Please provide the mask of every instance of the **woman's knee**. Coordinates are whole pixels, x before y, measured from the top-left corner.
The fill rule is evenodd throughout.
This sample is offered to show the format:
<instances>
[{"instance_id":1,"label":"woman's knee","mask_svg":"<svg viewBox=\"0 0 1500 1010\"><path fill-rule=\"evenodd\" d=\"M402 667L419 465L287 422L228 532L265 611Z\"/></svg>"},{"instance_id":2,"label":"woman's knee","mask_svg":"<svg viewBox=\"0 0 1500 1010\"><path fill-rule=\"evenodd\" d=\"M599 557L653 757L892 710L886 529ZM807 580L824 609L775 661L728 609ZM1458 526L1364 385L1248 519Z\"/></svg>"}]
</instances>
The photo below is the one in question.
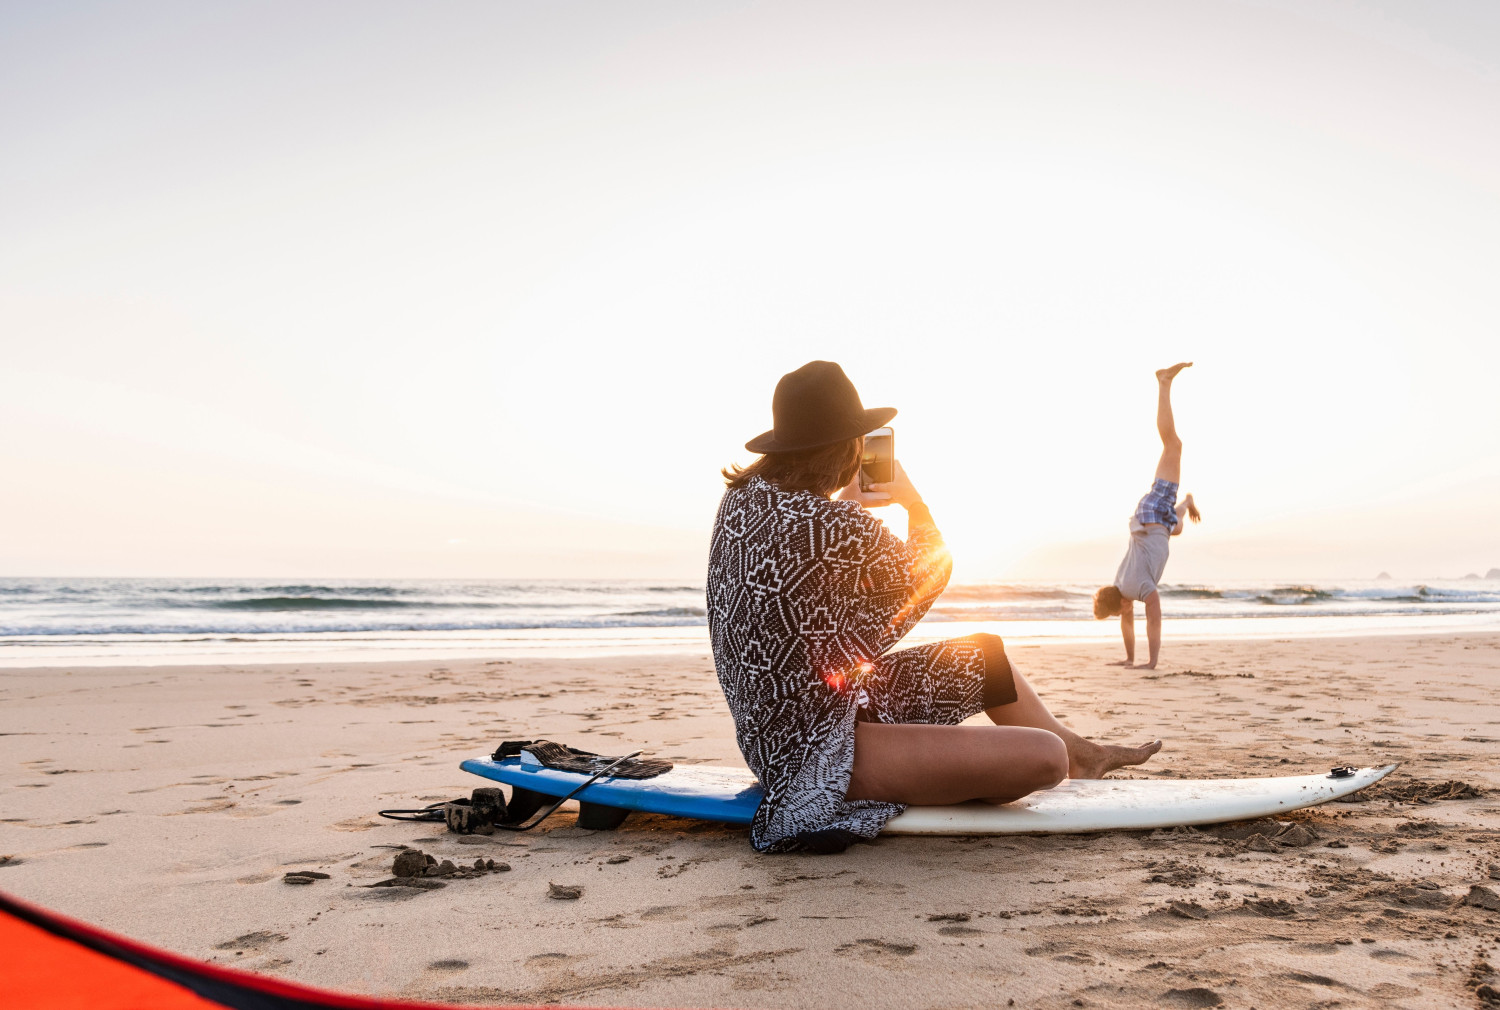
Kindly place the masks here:
<instances>
[{"instance_id":1,"label":"woman's knee","mask_svg":"<svg viewBox=\"0 0 1500 1010\"><path fill-rule=\"evenodd\" d=\"M1043 730L1046 739L1039 742L1038 748L1039 752L1036 770L1039 784L1034 787L1037 789L1050 789L1068 778L1070 762L1065 742L1056 734Z\"/></svg>"},{"instance_id":2,"label":"woman's knee","mask_svg":"<svg viewBox=\"0 0 1500 1010\"><path fill-rule=\"evenodd\" d=\"M1052 788L1068 778L1069 763L1066 746L1059 736L1045 730L1028 728L1025 743L1011 748L1004 768L995 770L994 776L996 787L984 797L987 802L1000 804L1014 801L1036 792Z\"/></svg>"},{"instance_id":3,"label":"woman's knee","mask_svg":"<svg viewBox=\"0 0 1500 1010\"><path fill-rule=\"evenodd\" d=\"M1018 701L1014 670L1006 654L1003 641L999 636L986 633L978 633L970 636L970 640L982 650L984 662L984 676L981 701L982 709L988 709Z\"/></svg>"},{"instance_id":4,"label":"woman's knee","mask_svg":"<svg viewBox=\"0 0 1500 1010\"><path fill-rule=\"evenodd\" d=\"M1065 742L1057 735L1048 730L1032 727L1010 727L1013 742L1004 758L1004 770L996 770L1028 792L1052 788L1068 777L1069 759Z\"/></svg>"}]
</instances>

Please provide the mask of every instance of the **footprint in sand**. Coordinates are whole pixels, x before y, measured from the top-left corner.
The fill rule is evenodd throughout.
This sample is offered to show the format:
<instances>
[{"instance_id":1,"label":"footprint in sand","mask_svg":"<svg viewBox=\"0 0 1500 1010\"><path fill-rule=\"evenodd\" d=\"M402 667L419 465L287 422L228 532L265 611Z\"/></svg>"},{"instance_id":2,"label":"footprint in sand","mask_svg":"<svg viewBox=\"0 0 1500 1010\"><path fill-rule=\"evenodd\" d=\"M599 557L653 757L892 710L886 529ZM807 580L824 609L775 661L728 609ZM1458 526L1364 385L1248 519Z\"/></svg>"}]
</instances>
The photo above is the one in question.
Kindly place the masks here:
<instances>
[{"instance_id":1,"label":"footprint in sand","mask_svg":"<svg viewBox=\"0 0 1500 1010\"><path fill-rule=\"evenodd\" d=\"M258 954L287 939L285 934L263 930L248 933L214 945L215 950L233 951L238 955L249 953Z\"/></svg>"},{"instance_id":2,"label":"footprint in sand","mask_svg":"<svg viewBox=\"0 0 1500 1010\"><path fill-rule=\"evenodd\" d=\"M835 949L835 953L847 956L855 956L874 963L890 966L901 963L901 959L911 956L917 949L916 944L907 944L886 941L874 938L863 938L850 943L843 944Z\"/></svg>"},{"instance_id":3,"label":"footprint in sand","mask_svg":"<svg viewBox=\"0 0 1500 1010\"><path fill-rule=\"evenodd\" d=\"M1160 1005L1170 1007L1193 1008L1208 1008L1222 1006L1223 998L1213 990L1203 987L1181 989L1175 988L1166 990L1158 999Z\"/></svg>"},{"instance_id":4,"label":"footprint in sand","mask_svg":"<svg viewBox=\"0 0 1500 1010\"><path fill-rule=\"evenodd\" d=\"M682 906L652 906L639 913L640 920L647 921L681 922L688 921L689 917Z\"/></svg>"},{"instance_id":5,"label":"footprint in sand","mask_svg":"<svg viewBox=\"0 0 1500 1010\"><path fill-rule=\"evenodd\" d=\"M186 808L182 810L161 815L162 816L178 816L194 814L223 812L236 806L237 802L227 798L221 797L211 799Z\"/></svg>"}]
</instances>

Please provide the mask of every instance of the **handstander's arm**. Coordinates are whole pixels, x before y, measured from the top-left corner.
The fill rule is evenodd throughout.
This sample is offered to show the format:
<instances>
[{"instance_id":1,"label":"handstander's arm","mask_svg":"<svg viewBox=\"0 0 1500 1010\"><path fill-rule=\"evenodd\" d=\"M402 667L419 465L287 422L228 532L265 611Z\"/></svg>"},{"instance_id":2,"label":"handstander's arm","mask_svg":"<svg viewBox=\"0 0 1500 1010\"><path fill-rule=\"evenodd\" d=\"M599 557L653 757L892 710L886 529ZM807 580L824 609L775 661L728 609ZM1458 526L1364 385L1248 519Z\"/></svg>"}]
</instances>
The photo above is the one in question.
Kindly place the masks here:
<instances>
[{"instance_id":1,"label":"handstander's arm","mask_svg":"<svg viewBox=\"0 0 1500 1010\"><path fill-rule=\"evenodd\" d=\"M1179 504L1180 508L1178 522L1168 535L1179 536L1185 527L1185 518L1190 518L1194 523L1201 522L1201 514L1197 507L1192 494L1188 493Z\"/></svg>"},{"instance_id":2,"label":"handstander's arm","mask_svg":"<svg viewBox=\"0 0 1500 1010\"><path fill-rule=\"evenodd\" d=\"M1161 642L1161 627L1162 617L1160 597L1158 592L1153 591L1144 601L1144 607L1146 615L1149 661L1143 668L1154 669L1158 660Z\"/></svg>"},{"instance_id":3,"label":"handstander's arm","mask_svg":"<svg viewBox=\"0 0 1500 1010\"><path fill-rule=\"evenodd\" d=\"M1134 664L1135 649L1134 606L1134 601L1127 599L1122 599L1120 618L1120 627L1126 653L1125 665L1129 666Z\"/></svg>"}]
</instances>

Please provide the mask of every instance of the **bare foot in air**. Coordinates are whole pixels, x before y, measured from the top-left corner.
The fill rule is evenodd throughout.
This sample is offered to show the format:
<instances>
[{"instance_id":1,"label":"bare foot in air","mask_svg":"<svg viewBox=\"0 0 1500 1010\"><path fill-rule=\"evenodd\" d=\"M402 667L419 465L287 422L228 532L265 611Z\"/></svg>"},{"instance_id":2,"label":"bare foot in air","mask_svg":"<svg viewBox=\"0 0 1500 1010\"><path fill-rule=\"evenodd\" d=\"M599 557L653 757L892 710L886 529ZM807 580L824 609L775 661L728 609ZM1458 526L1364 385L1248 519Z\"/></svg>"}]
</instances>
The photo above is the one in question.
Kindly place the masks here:
<instances>
[{"instance_id":1,"label":"bare foot in air","mask_svg":"<svg viewBox=\"0 0 1500 1010\"><path fill-rule=\"evenodd\" d=\"M1162 741L1158 740L1138 747L1099 744L1078 737L1075 741L1068 741L1069 766L1069 777L1076 779L1098 779L1121 767L1143 764L1162 748Z\"/></svg>"},{"instance_id":2,"label":"bare foot in air","mask_svg":"<svg viewBox=\"0 0 1500 1010\"><path fill-rule=\"evenodd\" d=\"M1183 369L1192 366L1193 362L1181 362L1169 368L1160 369L1154 373L1159 382L1170 382Z\"/></svg>"}]
</instances>

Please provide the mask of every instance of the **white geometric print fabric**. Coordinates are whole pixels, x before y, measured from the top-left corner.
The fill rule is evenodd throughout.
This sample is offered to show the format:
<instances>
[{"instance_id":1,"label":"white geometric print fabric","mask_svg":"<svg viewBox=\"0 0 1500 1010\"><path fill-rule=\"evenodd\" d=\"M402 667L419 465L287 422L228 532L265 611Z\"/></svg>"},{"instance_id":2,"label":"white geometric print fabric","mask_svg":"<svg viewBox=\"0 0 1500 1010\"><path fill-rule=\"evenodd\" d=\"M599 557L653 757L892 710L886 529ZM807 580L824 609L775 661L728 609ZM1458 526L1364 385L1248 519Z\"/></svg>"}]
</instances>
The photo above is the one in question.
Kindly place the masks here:
<instances>
[{"instance_id":1,"label":"white geometric print fabric","mask_svg":"<svg viewBox=\"0 0 1500 1010\"><path fill-rule=\"evenodd\" d=\"M758 477L725 492L712 536L707 581L707 616L718 677L735 721L739 748L766 791L751 827L751 843L761 852L838 849L858 838L871 838L903 808L898 804L846 800L857 718L880 722L955 724L981 710L985 673L984 649L973 639L956 639L892 653L887 652L922 617L946 586L952 562L924 508L913 509L906 543L855 502L833 501L808 492L786 492Z\"/></svg>"}]
</instances>

